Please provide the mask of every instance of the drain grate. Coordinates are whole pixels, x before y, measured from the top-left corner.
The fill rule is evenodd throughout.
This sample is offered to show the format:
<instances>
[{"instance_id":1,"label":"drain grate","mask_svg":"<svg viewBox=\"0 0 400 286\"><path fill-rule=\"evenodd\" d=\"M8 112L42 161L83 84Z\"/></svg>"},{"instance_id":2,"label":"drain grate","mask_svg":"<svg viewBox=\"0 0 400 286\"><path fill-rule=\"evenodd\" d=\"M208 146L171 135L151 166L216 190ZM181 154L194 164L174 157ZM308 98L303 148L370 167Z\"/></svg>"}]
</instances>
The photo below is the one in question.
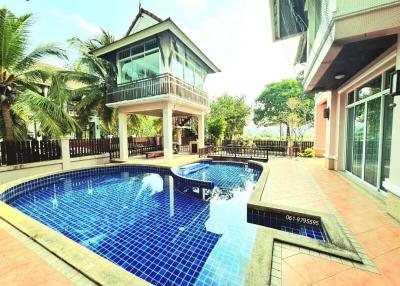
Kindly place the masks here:
<instances>
[{"instance_id":1,"label":"drain grate","mask_svg":"<svg viewBox=\"0 0 400 286\"><path fill-rule=\"evenodd\" d=\"M329 242L328 236L319 218L313 218L306 216L301 215L286 214L279 212L275 212L271 210L259 210L248 208L248 222L272 228L291 233L304 236L313 239L326 242Z\"/></svg>"}]
</instances>

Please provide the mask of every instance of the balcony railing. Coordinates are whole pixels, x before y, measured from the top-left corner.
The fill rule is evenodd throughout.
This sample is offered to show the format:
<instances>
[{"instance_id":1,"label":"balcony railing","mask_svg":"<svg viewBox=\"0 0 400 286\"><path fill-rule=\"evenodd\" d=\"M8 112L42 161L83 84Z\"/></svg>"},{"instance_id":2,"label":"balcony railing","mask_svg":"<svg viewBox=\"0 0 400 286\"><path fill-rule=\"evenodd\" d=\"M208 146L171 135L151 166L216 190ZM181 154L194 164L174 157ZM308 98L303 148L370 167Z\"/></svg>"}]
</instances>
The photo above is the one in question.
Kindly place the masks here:
<instances>
[{"instance_id":1,"label":"balcony railing","mask_svg":"<svg viewBox=\"0 0 400 286\"><path fill-rule=\"evenodd\" d=\"M169 74L162 74L155 77L135 81L125 84L119 85L115 87L110 87L107 93L107 103L113 103L125 101L152 97L154 96L172 94L183 99L208 107L209 101L207 93Z\"/></svg>"}]
</instances>

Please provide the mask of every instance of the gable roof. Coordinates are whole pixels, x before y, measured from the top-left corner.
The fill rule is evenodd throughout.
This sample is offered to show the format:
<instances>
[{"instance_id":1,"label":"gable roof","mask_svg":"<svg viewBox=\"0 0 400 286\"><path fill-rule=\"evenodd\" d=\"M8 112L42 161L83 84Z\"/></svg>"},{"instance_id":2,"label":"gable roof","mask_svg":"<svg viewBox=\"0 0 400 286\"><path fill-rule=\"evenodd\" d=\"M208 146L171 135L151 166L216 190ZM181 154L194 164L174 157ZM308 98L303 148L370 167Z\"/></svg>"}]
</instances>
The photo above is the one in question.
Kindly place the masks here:
<instances>
[{"instance_id":1,"label":"gable roof","mask_svg":"<svg viewBox=\"0 0 400 286\"><path fill-rule=\"evenodd\" d=\"M139 8L139 12L134 19L125 35L125 37L129 36L133 30L134 33L144 29L154 24L156 24L162 22L162 19L158 17L152 13L148 11L143 8ZM140 28L136 30L135 28L139 26L142 19L146 19L146 17L149 21Z\"/></svg>"},{"instance_id":2,"label":"gable roof","mask_svg":"<svg viewBox=\"0 0 400 286\"><path fill-rule=\"evenodd\" d=\"M161 22L146 28L137 32L124 37L109 44L91 51L92 54L98 57L114 51L121 48L165 31L171 32L197 56L207 65L211 72L220 72L220 70L189 38L170 18L168 18Z\"/></svg>"}]
</instances>

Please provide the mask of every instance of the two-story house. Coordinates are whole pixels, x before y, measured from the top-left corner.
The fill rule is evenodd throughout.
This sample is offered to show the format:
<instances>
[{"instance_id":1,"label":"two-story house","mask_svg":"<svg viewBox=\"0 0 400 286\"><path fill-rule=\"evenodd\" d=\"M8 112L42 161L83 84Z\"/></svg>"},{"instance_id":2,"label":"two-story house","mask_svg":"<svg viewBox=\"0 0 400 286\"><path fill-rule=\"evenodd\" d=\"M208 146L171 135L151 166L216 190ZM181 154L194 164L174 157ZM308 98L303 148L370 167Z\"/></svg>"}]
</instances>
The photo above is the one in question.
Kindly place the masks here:
<instances>
[{"instance_id":1,"label":"two-story house","mask_svg":"<svg viewBox=\"0 0 400 286\"><path fill-rule=\"evenodd\" d=\"M305 67L303 85L305 92L315 93L315 150L317 155L324 157L328 168L344 172L365 188L379 192L385 196L388 192L387 203L389 212L400 220L400 96L390 96L389 87L395 70L400 70L400 0L301 0L297 1L281 0L270 0L271 17L273 29L273 39L278 40L300 34L296 63L303 63Z\"/></svg>"},{"instance_id":2,"label":"two-story house","mask_svg":"<svg viewBox=\"0 0 400 286\"><path fill-rule=\"evenodd\" d=\"M209 97L203 90L203 84L208 73L220 72L217 67L178 27L170 18L163 20L141 7L139 12L127 31L124 37L108 45L93 51L94 55L105 59L113 63L118 70L118 86L108 88L107 107L118 109L120 148L120 159L125 162L128 158L127 133L127 114L140 114L163 117L163 141L164 159L168 162L173 158L173 117L192 116L197 117L198 148L204 147L204 117L209 109Z\"/></svg>"}]
</instances>

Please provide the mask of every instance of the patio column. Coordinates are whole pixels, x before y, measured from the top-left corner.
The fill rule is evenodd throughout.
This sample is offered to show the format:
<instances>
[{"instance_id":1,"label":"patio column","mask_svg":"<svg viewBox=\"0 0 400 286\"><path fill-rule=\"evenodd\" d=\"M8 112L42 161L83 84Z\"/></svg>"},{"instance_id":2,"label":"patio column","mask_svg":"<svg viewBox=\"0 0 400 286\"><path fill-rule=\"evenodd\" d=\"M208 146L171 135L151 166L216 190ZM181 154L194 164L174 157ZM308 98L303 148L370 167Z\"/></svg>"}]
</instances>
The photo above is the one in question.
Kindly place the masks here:
<instances>
[{"instance_id":1,"label":"patio column","mask_svg":"<svg viewBox=\"0 0 400 286\"><path fill-rule=\"evenodd\" d=\"M172 136L173 130L172 131L173 126L172 117L172 106L170 103L166 103L163 108L163 140L164 158L164 162L168 163L172 160L173 156L173 140Z\"/></svg>"},{"instance_id":2,"label":"patio column","mask_svg":"<svg viewBox=\"0 0 400 286\"><path fill-rule=\"evenodd\" d=\"M128 151L127 124L127 114L119 111L118 113L119 133L119 140L120 156L120 160L123 161L127 161L128 159Z\"/></svg>"},{"instance_id":3,"label":"patio column","mask_svg":"<svg viewBox=\"0 0 400 286\"><path fill-rule=\"evenodd\" d=\"M176 131L177 143L178 143L180 147L182 144L182 128L178 127L177 126Z\"/></svg>"},{"instance_id":4,"label":"patio column","mask_svg":"<svg viewBox=\"0 0 400 286\"><path fill-rule=\"evenodd\" d=\"M205 119L204 112L201 113L201 114L197 116L198 120L198 148L202 148L204 147L205 133L205 125L204 123Z\"/></svg>"},{"instance_id":5,"label":"patio column","mask_svg":"<svg viewBox=\"0 0 400 286\"><path fill-rule=\"evenodd\" d=\"M387 212L392 216L398 220L400 220L400 153L400 134L399 130L400 122L400 96L394 97L393 117L391 149L390 165L390 169L389 178L384 180L384 187L388 190L387 203ZM400 34L398 34L397 39L396 71L400 69Z\"/></svg>"}]
</instances>

